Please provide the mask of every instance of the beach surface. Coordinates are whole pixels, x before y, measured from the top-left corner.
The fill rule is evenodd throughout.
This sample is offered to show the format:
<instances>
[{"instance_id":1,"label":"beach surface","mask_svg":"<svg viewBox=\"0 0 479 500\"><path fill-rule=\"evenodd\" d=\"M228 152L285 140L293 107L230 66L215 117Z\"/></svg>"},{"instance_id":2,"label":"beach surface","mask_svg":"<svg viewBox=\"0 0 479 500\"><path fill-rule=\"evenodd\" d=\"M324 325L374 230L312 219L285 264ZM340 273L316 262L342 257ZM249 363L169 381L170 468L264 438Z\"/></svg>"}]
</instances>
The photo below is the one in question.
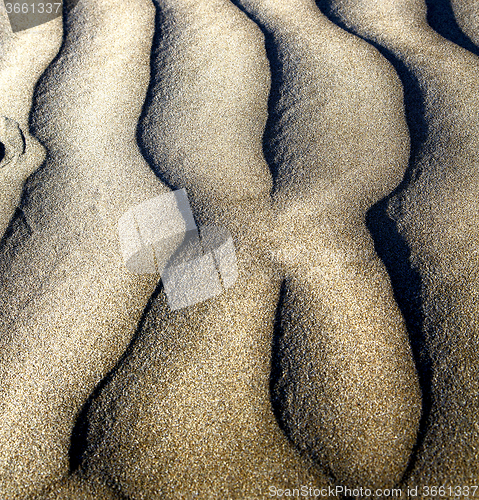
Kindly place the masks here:
<instances>
[{"instance_id":1,"label":"beach surface","mask_svg":"<svg viewBox=\"0 0 479 500\"><path fill-rule=\"evenodd\" d=\"M62 17L17 33L11 31L6 4L0 0L0 159L0 496L2 500L220 499L245 500L288 497L389 498L393 489L404 498L431 498L430 486L443 487L440 498L479 497L479 187L479 8L477 2L436 0L87 0L64 2ZM185 190L189 203L167 208L178 190ZM124 247L137 248L135 273L124 255ZM181 217L193 221L188 233Z\"/></svg>"}]
</instances>

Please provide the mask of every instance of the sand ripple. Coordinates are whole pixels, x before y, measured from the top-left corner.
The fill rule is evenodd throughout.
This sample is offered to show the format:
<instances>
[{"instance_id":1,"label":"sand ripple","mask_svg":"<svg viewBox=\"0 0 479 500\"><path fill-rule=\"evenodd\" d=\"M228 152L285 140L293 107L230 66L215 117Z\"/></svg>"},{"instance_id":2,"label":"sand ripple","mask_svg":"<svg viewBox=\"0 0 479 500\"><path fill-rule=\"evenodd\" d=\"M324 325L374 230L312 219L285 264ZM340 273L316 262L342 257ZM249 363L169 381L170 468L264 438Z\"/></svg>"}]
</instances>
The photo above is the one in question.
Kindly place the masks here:
<instances>
[{"instance_id":1,"label":"sand ripple","mask_svg":"<svg viewBox=\"0 0 479 500\"><path fill-rule=\"evenodd\" d=\"M337 484L371 488L471 484L479 478L478 383L478 219L477 188L479 64L473 42L479 44L476 1L451 0L450 15L469 38L468 52L429 27L423 0L323 0L209 0L80 0L75 8L64 10L62 45L60 19L15 35L11 33L3 3L0 7L0 114L18 122L28 142L38 139L47 150L46 162L28 179L20 202L23 181L42 161L40 149L12 190L4 181L8 210L2 212L6 228L16 204L21 203L2 241L0 257L0 498L10 499L141 499L172 498L237 499L270 498L271 488L333 487ZM222 295L175 312L169 310L159 276L130 275L121 262L116 222L130 207L159 194L185 187L197 223L222 225L234 236L240 279Z\"/></svg>"}]
</instances>

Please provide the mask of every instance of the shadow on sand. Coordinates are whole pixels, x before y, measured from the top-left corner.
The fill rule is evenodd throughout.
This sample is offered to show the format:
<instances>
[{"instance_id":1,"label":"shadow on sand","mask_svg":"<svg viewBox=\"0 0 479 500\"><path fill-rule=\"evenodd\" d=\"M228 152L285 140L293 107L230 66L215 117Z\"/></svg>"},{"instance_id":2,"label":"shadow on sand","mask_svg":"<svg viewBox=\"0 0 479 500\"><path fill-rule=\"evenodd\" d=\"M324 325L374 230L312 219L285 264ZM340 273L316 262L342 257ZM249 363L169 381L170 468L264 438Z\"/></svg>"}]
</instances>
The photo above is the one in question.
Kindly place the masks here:
<instances>
[{"instance_id":1,"label":"shadow on sand","mask_svg":"<svg viewBox=\"0 0 479 500\"><path fill-rule=\"evenodd\" d=\"M421 173L415 165L422 146L427 136L428 128L424 111L424 97L416 78L396 56L384 47L356 33L347 27L335 13L329 0L316 0L318 8L333 22L343 29L363 39L377 49L394 67L402 82L404 94L405 113L411 139L411 154L408 168L402 181L394 191L374 205L367 213L367 226L374 241L376 251L386 267L391 280L396 300L405 319L419 376L423 399L422 417L418 439L409 466L411 468L418 450L425 436L425 428L431 409L431 358L426 346L423 325L424 320L422 312L423 305L421 295L422 286L420 274L411 266L409 247L399 232L391 213L394 211L394 218L400 215L401 208L400 204L401 196ZM455 20L450 0L425 0L427 7L427 20L430 26L443 37L479 56L479 50L461 30Z\"/></svg>"},{"instance_id":2,"label":"shadow on sand","mask_svg":"<svg viewBox=\"0 0 479 500\"><path fill-rule=\"evenodd\" d=\"M431 407L430 391L431 383L430 358L424 346L421 288L421 278L410 262L410 250L390 214L391 199L400 199L401 195L416 178L419 173L414 167L418 153L427 135L427 125L424 114L423 97L418 82L410 71L390 51L367 39L395 68L402 82L404 89L406 116L411 138L411 158L403 180L393 192L372 207L367 214L367 226L374 240L376 251L388 270L396 300L406 321L423 395L423 413L416 451L424 438L425 426ZM89 446L88 436L90 425L88 418L90 411L104 388L109 385L119 368L128 357L162 288L161 283L150 300L130 346L112 370L97 386L78 416L72 437L70 449L70 468L72 472L81 467L82 459ZM270 65L272 82L268 105L268 118L263 139L263 151L274 180L277 176L278 167L274 162L274 153L276 145L275 132L279 117L275 112L279 101L283 70L273 35L260 25L265 37L266 50ZM449 40L478 55L479 50L459 28L454 18L449 0L426 0L428 8L428 20L433 29ZM279 313L284 296L284 285L279 303L273 343L271 387L275 386L276 379L281 376L279 341L281 335ZM359 36L344 25L331 9L329 0L317 0L318 7L333 22L350 33ZM151 66L151 81L139 123L144 120L153 99L153 90L157 76L152 61ZM153 42L152 55L158 50L162 35L161 29L162 19L157 8L155 34ZM138 127L137 140L143 155L150 165L154 163L142 143ZM278 403L281 398L272 396L272 402L276 415L279 419ZM158 178L173 190L182 187L169 184L157 171ZM230 0L241 10L251 18L235 0Z\"/></svg>"}]
</instances>

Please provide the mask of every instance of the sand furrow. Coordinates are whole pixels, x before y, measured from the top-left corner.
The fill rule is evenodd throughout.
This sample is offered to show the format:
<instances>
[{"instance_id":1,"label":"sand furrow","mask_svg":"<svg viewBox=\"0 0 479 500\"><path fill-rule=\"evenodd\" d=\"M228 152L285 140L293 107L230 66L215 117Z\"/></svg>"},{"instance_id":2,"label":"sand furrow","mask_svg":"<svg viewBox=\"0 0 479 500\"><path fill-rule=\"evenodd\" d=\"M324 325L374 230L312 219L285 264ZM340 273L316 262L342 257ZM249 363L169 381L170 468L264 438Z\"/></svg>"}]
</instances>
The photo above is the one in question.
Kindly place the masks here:
<instances>
[{"instance_id":1,"label":"sand furrow","mask_svg":"<svg viewBox=\"0 0 479 500\"><path fill-rule=\"evenodd\" d=\"M477 47L479 47L479 2L476 0L451 0L451 5L458 24L466 35L472 40Z\"/></svg>"},{"instance_id":2,"label":"sand furrow","mask_svg":"<svg viewBox=\"0 0 479 500\"><path fill-rule=\"evenodd\" d=\"M0 238L3 236L20 201L25 180L41 165L45 157L45 151L29 133L28 118L35 84L60 47L62 32L60 20L56 20L24 32L16 33L12 32L3 2L0 6L0 202Z\"/></svg>"},{"instance_id":3,"label":"sand furrow","mask_svg":"<svg viewBox=\"0 0 479 500\"><path fill-rule=\"evenodd\" d=\"M28 120L35 85L40 76L57 53L60 47L62 39L62 28L61 19L57 19L47 23L22 32L13 33L11 29L4 3L0 2L0 115L8 116L18 122L22 129L28 130Z\"/></svg>"},{"instance_id":4,"label":"sand furrow","mask_svg":"<svg viewBox=\"0 0 479 500\"><path fill-rule=\"evenodd\" d=\"M157 41L154 50L152 88L141 126L142 143L147 156L153 161L158 175L172 186L186 188L198 223L216 223L228 229L234 237L239 270L237 284L221 296L173 313L168 310L164 293L160 293L148 314L143 327L126 358L92 402L85 418L88 423L77 441L87 440L80 474L88 476L108 476L110 482L131 498L218 498L239 499L268 498L270 486L278 488L326 484L326 478L306 459L302 459L279 429L271 408L269 390L272 329L279 290L279 281L267 259L271 219L269 199L271 177L261 151L261 139L267 112L269 77L262 36L258 28L227 0L199 1L162 0L158 3Z\"/></svg>"},{"instance_id":5,"label":"sand furrow","mask_svg":"<svg viewBox=\"0 0 479 500\"><path fill-rule=\"evenodd\" d=\"M479 46L477 0L65 0L64 17L14 35L10 29L4 1L0 1L0 237L0 353L0 499L85 500L192 498L240 500L303 495L304 489L338 484L356 487L418 487L418 498L429 498L426 487L445 485L439 497L469 496L479 476L478 369L479 292L478 225L479 63L475 44ZM215 297L172 311L167 274L134 275L124 265L118 237L118 220L130 207L180 187L186 189L197 225L221 225L233 238L239 274L234 284ZM423 391L422 424L416 441L421 401L416 372ZM189 284L191 298L206 283ZM186 270L177 282L182 288L190 277Z\"/></svg>"},{"instance_id":6,"label":"sand furrow","mask_svg":"<svg viewBox=\"0 0 479 500\"><path fill-rule=\"evenodd\" d=\"M2 334L1 369L2 417L0 427L0 496L6 499L33 496L69 471L68 454L71 433L78 412L95 386L115 363L130 341L144 308L158 281L158 276L138 276L130 274L124 266L118 241L117 220L130 206L168 190L156 178L144 161L136 145L136 127L148 85L151 41L153 32L154 10L150 2L139 0L117 1L95 0L88 2L81 1L65 20L67 35L59 55L43 76L36 92L33 114L33 131L49 151L45 165L29 182L24 206L25 222L18 221L2 252Z\"/></svg>"},{"instance_id":7,"label":"sand furrow","mask_svg":"<svg viewBox=\"0 0 479 500\"><path fill-rule=\"evenodd\" d=\"M401 87L392 67L372 47L334 25L321 14L313 2L304 0L284 4L263 0L241 0L242 4L265 29L272 45L271 56L276 89L268 148L276 172L275 205L280 212L282 242L279 257L287 272L281 316L281 333L278 338L273 396L282 422L294 442L331 472L339 483L351 486L376 487L393 485L404 473L416 436L420 402L415 371L404 323L396 304L385 268L375 253L372 240L365 227L365 212L371 205L398 185L407 166L409 143L403 111Z\"/></svg>"},{"instance_id":8,"label":"sand furrow","mask_svg":"<svg viewBox=\"0 0 479 500\"><path fill-rule=\"evenodd\" d=\"M430 361L428 385L425 389L427 402L423 434L418 452L406 483L413 486L470 484L478 478L478 451L479 435L477 425L478 384L477 357L478 308L476 291L479 265L477 250L479 210L477 201L479 114L477 102L479 61L477 57L441 37L429 27L426 21L426 5L420 0L383 2L384 18L380 13L374 1L334 1L336 13L354 30L380 43L405 65L405 75L416 80L418 87L406 89L411 93L416 92L425 126L420 136L417 122L411 124L416 151L406 185L390 200L389 212L411 252L411 264L421 278L420 296L422 320L417 333L424 341L421 351Z\"/></svg>"}]
</instances>

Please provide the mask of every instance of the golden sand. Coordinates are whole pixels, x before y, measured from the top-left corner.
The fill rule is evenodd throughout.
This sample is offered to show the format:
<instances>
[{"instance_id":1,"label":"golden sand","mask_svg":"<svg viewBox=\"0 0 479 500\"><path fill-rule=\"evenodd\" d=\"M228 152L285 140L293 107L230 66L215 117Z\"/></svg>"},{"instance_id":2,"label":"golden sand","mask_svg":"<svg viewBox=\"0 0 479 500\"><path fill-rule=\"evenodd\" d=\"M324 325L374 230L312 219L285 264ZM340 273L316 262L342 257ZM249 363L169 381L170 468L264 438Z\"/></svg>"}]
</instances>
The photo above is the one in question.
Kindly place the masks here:
<instances>
[{"instance_id":1,"label":"golden sand","mask_svg":"<svg viewBox=\"0 0 479 500\"><path fill-rule=\"evenodd\" d=\"M264 499L300 488L403 488L419 487L423 499L425 485L473 485L479 476L477 406L478 242L477 172L478 57L433 32L426 22L426 4L421 0L317 0L198 0L80 0L74 9L64 9L63 30L59 19L14 35L0 4L0 114L11 118L46 147L47 160L27 182L16 213L3 241L0 256L0 499ZM217 297L172 312L158 275L131 275L122 261L116 223L129 208L157 195L185 187L197 224L219 224L233 235L239 274L236 284ZM458 25L477 44L478 24L473 4L452 0Z\"/></svg>"},{"instance_id":2,"label":"golden sand","mask_svg":"<svg viewBox=\"0 0 479 500\"><path fill-rule=\"evenodd\" d=\"M417 81L417 88L408 88L410 93L417 92L422 101L424 125L422 129L417 122L411 129L415 153L411 162L411 181L392 197L389 210L411 252L410 263L420 277L421 324L413 325L412 337L423 359L428 358L428 373L423 387L425 401L422 430L410 470L404 482L410 486L475 484L479 476L478 455L479 434L477 422L478 400L477 344L478 318L477 287L479 264L477 249L479 212L477 198L477 157L479 149L479 113L477 105L479 60L476 56L441 37L428 26L422 1L411 2L407 17L398 12L377 24L372 21L369 2L338 2L338 11L347 24L391 51L405 66L405 71ZM397 2L383 2L392 6Z\"/></svg>"}]
</instances>

